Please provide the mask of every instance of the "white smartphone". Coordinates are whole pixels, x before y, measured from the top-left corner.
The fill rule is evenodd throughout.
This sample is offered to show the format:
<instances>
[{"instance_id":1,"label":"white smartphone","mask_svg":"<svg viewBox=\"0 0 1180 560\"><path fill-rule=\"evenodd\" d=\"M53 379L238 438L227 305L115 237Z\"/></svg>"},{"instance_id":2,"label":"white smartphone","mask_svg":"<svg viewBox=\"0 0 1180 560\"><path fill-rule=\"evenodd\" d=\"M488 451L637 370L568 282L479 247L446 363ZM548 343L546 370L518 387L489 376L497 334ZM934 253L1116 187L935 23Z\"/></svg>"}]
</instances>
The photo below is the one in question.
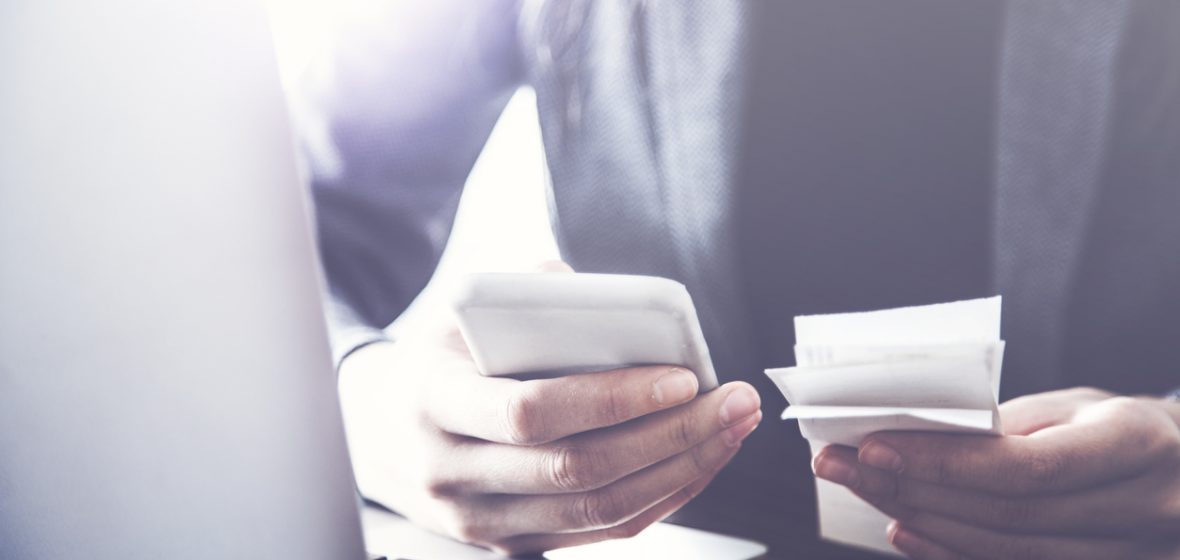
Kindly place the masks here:
<instances>
[{"instance_id":1,"label":"white smartphone","mask_svg":"<svg viewBox=\"0 0 1180 560\"><path fill-rule=\"evenodd\" d=\"M485 273L469 275L462 280L452 303L463 336L482 375L541 378L651 364L680 365L696 373L702 392L715 388L718 382L692 300L683 284L666 278L648 276L554 272L550 273Z\"/></svg>"}]
</instances>

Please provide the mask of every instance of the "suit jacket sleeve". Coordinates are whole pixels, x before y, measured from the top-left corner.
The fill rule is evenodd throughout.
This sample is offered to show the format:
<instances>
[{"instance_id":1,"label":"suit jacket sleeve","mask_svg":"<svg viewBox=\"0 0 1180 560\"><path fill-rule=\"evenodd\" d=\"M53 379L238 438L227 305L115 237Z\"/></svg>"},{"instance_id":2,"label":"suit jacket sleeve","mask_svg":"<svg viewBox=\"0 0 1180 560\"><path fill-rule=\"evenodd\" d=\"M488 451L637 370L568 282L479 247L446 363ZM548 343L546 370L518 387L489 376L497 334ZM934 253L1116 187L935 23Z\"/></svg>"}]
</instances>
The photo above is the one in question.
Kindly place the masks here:
<instances>
[{"instance_id":1,"label":"suit jacket sleeve","mask_svg":"<svg viewBox=\"0 0 1180 560\"><path fill-rule=\"evenodd\" d=\"M350 352L368 343L385 339L383 329L403 311L429 280L451 229L461 189L494 124L521 79L515 0L388 3L397 6L340 28L331 47L298 81L290 97L302 158L306 164L316 211L318 238L328 288L327 315L336 365Z\"/></svg>"}]
</instances>

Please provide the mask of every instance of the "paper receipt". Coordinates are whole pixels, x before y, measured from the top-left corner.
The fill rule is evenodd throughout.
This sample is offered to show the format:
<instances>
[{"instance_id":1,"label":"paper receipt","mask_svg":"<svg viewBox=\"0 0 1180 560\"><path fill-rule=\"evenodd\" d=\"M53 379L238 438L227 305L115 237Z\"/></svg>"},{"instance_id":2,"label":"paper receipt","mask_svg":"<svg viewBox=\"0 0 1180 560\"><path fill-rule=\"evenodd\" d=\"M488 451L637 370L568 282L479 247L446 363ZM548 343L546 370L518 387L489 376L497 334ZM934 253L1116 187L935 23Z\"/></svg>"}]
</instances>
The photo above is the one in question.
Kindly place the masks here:
<instances>
[{"instance_id":1,"label":"paper receipt","mask_svg":"<svg viewBox=\"0 0 1180 560\"><path fill-rule=\"evenodd\" d=\"M797 366L765 370L790 404L781 417L798 421L802 435L809 440L813 456L829 443L856 446L870 433L885 430L915 430L999 435L1001 431L997 407L1004 343L1000 336L1001 297L877 311L795 317ZM896 555L886 538L887 518L842 486L816 479L821 535L825 539Z\"/></svg>"}]
</instances>

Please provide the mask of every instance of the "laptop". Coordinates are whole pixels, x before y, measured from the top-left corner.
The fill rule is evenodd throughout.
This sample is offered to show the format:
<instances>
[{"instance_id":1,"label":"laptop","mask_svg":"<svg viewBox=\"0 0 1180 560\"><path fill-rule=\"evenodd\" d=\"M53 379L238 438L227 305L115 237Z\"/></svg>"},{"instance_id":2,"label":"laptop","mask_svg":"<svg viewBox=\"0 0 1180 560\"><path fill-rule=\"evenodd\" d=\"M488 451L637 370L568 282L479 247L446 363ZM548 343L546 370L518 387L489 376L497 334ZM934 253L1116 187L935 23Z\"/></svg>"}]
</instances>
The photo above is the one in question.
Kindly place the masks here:
<instances>
[{"instance_id":1,"label":"laptop","mask_svg":"<svg viewBox=\"0 0 1180 560\"><path fill-rule=\"evenodd\" d=\"M301 191L265 14L255 2L232 0L110 0L16 0L0 5L0 310L0 558L192 559L365 559L366 554L319 299L321 290L305 194Z\"/></svg>"},{"instance_id":2,"label":"laptop","mask_svg":"<svg viewBox=\"0 0 1180 560\"><path fill-rule=\"evenodd\" d=\"M321 285L307 196L300 182L265 14L258 3L239 0L51 0L19 0L0 3L0 358L0 559L205 559L364 560L367 556L359 504L348 456L321 306ZM491 553L426 533L395 514L366 510L369 541L383 554L420 559L486 557ZM766 550L757 543L663 525L637 544L584 549L579 554L648 557L686 546L714 557L749 558Z\"/></svg>"}]
</instances>

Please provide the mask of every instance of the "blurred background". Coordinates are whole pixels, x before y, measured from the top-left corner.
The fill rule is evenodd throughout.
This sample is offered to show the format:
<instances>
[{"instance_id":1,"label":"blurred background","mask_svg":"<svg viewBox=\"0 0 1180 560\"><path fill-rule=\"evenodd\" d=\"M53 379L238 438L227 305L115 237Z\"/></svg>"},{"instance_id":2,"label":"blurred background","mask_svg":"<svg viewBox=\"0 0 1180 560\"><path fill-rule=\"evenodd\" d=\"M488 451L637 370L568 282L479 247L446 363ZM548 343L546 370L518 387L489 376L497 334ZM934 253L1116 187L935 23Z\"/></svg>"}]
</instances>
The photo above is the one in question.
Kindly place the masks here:
<instances>
[{"instance_id":1,"label":"blurred background","mask_svg":"<svg viewBox=\"0 0 1180 560\"><path fill-rule=\"evenodd\" d=\"M453 230L438 269L426 290L388 330L394 334L434 305L443 297L456 278L467 272L528 271L543 261L556 258L558 253L550 225L546 197L546 172L534 91L522 86L508 104L491 135L465 186ZM367 18L374 10L391 9L406 11L403 21L412 22L416 13L428 6L428 2L353 0L326 2L319 0L265 0L271 19L284 87L290 89L309 66L317 63L317 53L325 52L336 27Z\"/></svg>"}]
</instances>

